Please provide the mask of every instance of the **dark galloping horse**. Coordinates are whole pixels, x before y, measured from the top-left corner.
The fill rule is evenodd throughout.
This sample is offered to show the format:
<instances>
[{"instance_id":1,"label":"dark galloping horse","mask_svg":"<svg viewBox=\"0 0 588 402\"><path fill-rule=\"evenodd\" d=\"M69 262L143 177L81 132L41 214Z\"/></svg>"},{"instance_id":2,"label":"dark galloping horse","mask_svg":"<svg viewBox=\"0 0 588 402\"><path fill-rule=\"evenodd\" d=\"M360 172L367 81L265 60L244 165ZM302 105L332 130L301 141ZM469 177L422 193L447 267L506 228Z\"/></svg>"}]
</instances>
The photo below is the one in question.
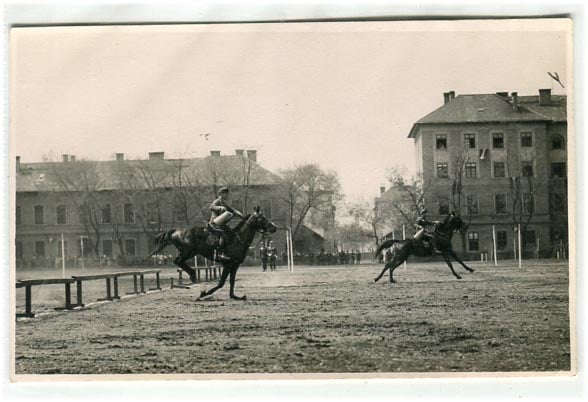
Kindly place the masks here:
<instances>
[{"instance_id":1,"label":"dark galloping horse","mask_svg":"<svg viewBox=\"0 0 588 402\"><path fill-rule=\"evenodd\" d=\"M207 291L202 291L200 297L209 296L224 286L226 281L230 276L230 298L243 301L246 297L237 297L234 293L234 288L236 273L246 256L247 252L257 233L274 233L277 229L275 225L261 213L257 206L252 213L244 217L229 234L229 240L226 246L225 253L230 260L220 262L223 268L218 285ZM205 227L195 227L188 229L174 229L162 232L155 237L156 248L150 255L159 253L165 246L174 245L180 253L173 262L188 273L192 282L196 282L196 271L187 264L188 260L198 254L208 259L213 260L215 256L216 242L216 235L210 232Z\"/></svg>"},{"instance_id":2,"label":"dark galloping horse","mask_svg":"<svg viewBox=\"0 0 588 402\"><path fill-rule=\"evenodd\" d=\"M433 252L430 245L426 245L423 241L412 238L404 240L388 240L381 243L376 252L376 257L385 249L392 246L392 258L388 261L380 274L375 280L376 283L384 274L389 269L391 270L390 275L390 282L394 283L396 282L393 278L393 271L412 255L419 256L432 256ZM465 224L461 218L451 213L440 223L436 227L433 235L437 237L437 247L453 274L458 280L462 277L456 273L450 260L450 257L457 261L469 272L474 272L474 269L467 266L456 254L452 249L451 242L454 231L465 228Z\"/></svg>"}]
</instances>

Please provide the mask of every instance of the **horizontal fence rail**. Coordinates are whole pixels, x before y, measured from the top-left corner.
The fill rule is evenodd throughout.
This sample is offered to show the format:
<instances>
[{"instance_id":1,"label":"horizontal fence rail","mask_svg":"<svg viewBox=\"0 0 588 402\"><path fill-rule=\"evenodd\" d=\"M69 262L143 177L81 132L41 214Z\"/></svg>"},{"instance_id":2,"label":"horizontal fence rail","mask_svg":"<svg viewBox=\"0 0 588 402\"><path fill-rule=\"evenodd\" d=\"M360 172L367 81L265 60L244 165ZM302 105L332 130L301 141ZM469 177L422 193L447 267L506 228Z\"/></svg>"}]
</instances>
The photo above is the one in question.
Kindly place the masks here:
<instances>
[{"instance_id":1,"label":"horizontal fence rail","mask_svg":"<svg viewBox=\"0 0 588 402\"><path fill-rule=\"evenodd\" d=\"M120 299L118 281L119 277L133 276L134 291L128 294L139 294L146 293L145 286L145 275L151 274L155 274L156 283L156 287L148 290L161 290L160 274L162 270L154 269L152 270L147 270L127 272L121 272L93 275L79 275L68 278L35 279L23 280L16 281L16 289L25 287L25 313L16 313L16 317L27 317L31 318L36 315L32 312L32 287L37 286L59 284L64 284L65 288L65 307L55 308L58 310L72 310L77 307L83 307L83 282L88 281L105 279L106 285L106 297L97 301L111 301ZM74 282L76 286L76 303L72 303L71 290L71 286Z\"/></svg>"}]
</instances>

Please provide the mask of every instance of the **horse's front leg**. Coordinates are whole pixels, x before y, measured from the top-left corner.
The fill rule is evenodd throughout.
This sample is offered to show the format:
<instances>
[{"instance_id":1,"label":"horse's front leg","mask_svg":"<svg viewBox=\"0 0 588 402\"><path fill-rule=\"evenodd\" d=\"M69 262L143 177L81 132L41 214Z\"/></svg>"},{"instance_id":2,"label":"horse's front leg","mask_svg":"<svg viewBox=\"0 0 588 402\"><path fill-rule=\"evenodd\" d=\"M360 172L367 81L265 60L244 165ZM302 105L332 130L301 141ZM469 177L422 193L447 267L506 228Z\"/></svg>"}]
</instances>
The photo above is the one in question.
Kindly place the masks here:
<instances>
[{"instance_id":1,"label":"horse's front leg","mask_svg":"<svg viewBox=\"0 0 588 402\"><path fill-rule=\"evenodd\" d=\"M217 285L217 286L214 287L207 291L202 291L199 297L200 298L212 295L212 294L223 287L229 275L229 269L224 265L223 264L223 269L221 273L221 276Z\"/></svg>"},{"instance_id":2,"label":"horse's front leg","mask_svg":"<svg viewBox=\"0 0 588 402\"><path fill-rule=\"evenodd\" d=\"M238 265L236 266L231 267L230 272L230 296L232 299L239 300L246 300L246 296L245 295L241 297L236 296L234 292L234 288L237 270L238 270Z\"/></svg>"},{"instance_id":3,"label":"horse's front leg","mask_svg":"<svg viewBox=\"0 0 588 402\"><path fill-rule=\"evenodd\" d=\"M471 268L466 265L456 254L452 249L450 252L451 257L454 259L463 266L466 270L470 272L474 272L474 269Z\"/></svg>"},{"instance_id":4,"label":"horse's front leg","mask_svg":"<svg viewBox=\"0 0 588 402\"><path fill-rule=\"evenodd\" d=\"M175 264L186 272L189 276L192 283L196 282L196 271L187 264L187 260L193 256L193 254L189 252L183 252L178 255L174 261Z\"/></svg>"},{"instance_id":5,"label":"horse's front leg","mask_svg":"<svg viewBox=\"0 0 588 402\"><path fill-rule=\"evenodd\" d=\"M448 255L444 252L442 255L454 276L458 279L462 279L460 275L456 273L450 260Z\"/></svg>"}]
</instances>

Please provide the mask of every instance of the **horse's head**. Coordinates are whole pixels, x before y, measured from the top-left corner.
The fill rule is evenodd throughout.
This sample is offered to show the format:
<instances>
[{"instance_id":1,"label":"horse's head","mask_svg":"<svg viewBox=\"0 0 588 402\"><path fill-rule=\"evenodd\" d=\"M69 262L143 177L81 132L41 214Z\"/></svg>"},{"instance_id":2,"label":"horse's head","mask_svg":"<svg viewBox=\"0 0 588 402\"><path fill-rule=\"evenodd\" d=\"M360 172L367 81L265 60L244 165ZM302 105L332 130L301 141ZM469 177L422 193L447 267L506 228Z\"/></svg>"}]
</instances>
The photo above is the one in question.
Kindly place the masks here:
<instances>
[{"instance_id":1,"label":"horse's head","mask_svg":"<svg viewBox=\"0 0 588 402\"><path fill-rule=\"evenodd\" d=\"M445 220L446 227L453 231L458 230L456 231L461 231L466 230L467 226L461 217L455 214L455 212L450 213Z\"/></svg>"},{"instance_id":2,"label":"horse's head","mask_svg":"<svg viewBox=\"0 0 588 402\"><path fill-rule=\"evenodd\" d=\"M247 222L250 227L256 231L264 233L272 233L276 232L277 228L275 224L268 219L260 210L259 206L254 208L253 213L249 215Z\"/></svg>"}]
</instances>

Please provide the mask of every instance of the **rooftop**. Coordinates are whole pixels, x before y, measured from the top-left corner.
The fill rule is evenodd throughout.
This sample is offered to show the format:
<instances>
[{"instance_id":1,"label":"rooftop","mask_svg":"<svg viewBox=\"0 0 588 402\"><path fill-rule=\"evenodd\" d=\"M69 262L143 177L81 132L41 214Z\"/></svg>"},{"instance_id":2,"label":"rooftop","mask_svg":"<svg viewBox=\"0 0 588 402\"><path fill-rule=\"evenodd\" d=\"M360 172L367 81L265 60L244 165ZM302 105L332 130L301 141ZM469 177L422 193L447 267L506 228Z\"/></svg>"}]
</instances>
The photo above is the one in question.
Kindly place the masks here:
<instances>
[{"instance_id":1,"label":"rooftop","mask_svg":"<svg viewBox=\"0 0 588 402\"><path fill-rule=\"evenodd\" d=\"M567 96L552 95L549 93L542 103L539 96L509 96L505 93L460 95L455 97L447 98L445 104L417 121L410 131L409 138L414 138L417 128L422 125L436 124L516 122L526 121L559 122L567 122ZM514 103L519 106L515 111Z\"/></svg>"},{"instance_id":2,"label":"rooftop","mask_svg":"<svg viewBox=\"0 0 588 402\"><path fill-rule=\"evenodd\" d=\"M66 180L72 188L82 182L89 183L95 191L130 189L165 188L180 186L236 186L248 184L252 186L276 184L280 177L267 170L251 159L240 155L224 155L185 159L166 159L160 158L141 160L90 161L85 160L56 162L20 163L16 177L16 192L50 191L63 190L64 184L60 184L60 180Z\"/></svg>"}]
</instances>

